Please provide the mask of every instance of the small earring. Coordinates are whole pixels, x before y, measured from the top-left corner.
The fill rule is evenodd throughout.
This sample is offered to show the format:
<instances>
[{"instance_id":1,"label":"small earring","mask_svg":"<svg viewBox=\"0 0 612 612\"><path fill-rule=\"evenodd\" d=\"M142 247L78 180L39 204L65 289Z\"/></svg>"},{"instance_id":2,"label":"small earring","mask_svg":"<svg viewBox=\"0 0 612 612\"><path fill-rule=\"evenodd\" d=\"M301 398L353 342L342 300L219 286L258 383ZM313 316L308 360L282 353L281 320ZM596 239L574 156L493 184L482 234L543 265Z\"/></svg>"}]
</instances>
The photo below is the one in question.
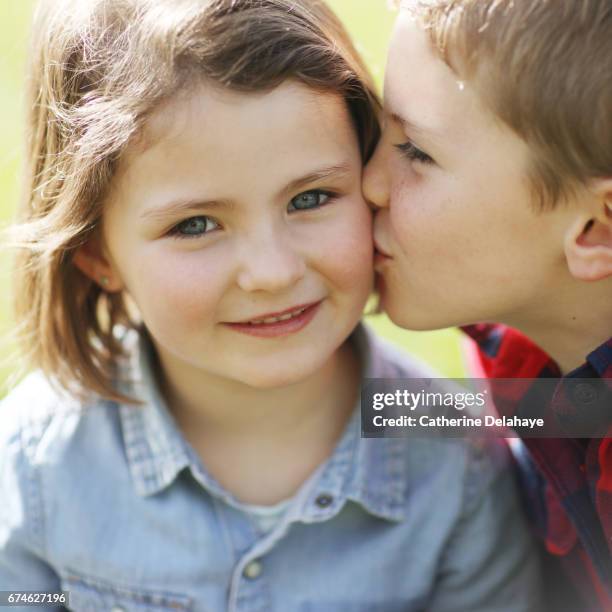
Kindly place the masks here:
<instances>
[{"instance_id":1,"label":"small earring","mask_svg":"<svg viewBox=\"0 0 612 612\"><path fill-rule=\"evenodd\" d=\"M110 281L108 276L101 276L100 278L100 282L102 285L102 286L106 288L108 285Z\"/></svg>"}]
</instances>

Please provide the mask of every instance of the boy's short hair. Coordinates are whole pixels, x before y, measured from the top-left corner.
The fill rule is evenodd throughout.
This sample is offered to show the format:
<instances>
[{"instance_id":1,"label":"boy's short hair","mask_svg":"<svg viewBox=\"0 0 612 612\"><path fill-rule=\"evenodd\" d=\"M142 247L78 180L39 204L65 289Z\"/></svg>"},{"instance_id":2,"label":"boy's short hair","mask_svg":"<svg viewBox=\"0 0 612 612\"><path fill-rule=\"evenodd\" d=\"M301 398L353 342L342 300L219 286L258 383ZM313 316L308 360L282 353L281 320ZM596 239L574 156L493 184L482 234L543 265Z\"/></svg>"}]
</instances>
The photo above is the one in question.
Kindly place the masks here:
<instances>
[{"instance_id":1,"label":"boy's short hair","mask_svg":"<svg viewBox=\"0 0 612 612\"><path fill-rule=\"evenodd\" d=\"M30 365L41 368L52 380L82 396L89 390L111 399L126 400L112 385L121 346L116 337L117 324L135 328L139 323L131 316L123 294L106 293L72 264L75 250L99 234L102 206L122 152L138 137L149 114L178 91L190 89L203 82L245 93L271 90L287 79L343 97L354 123L364 161L371 155L379 136L378 101L371 79L342 24L322 0L41 0L35 16L29 77L25 191L13 240L19 249L16 261L16 313L23 346Z\"/></svg>"},{"instance_id":2,"label":"boy's short hair","mask_svg":"<svg viewBox=\"0 0 612 612\"><path fill-rule=\"evenodd\" d=\"M612 3L608 0L405 0L401 4L417 18L429 32L434 47L459 77L470 81L488 108L528 144L532 153L530 177L535 198L543 209L553 207L572 194L574 188L593 178L612 176Z\"/></svg>"}]
</instances>

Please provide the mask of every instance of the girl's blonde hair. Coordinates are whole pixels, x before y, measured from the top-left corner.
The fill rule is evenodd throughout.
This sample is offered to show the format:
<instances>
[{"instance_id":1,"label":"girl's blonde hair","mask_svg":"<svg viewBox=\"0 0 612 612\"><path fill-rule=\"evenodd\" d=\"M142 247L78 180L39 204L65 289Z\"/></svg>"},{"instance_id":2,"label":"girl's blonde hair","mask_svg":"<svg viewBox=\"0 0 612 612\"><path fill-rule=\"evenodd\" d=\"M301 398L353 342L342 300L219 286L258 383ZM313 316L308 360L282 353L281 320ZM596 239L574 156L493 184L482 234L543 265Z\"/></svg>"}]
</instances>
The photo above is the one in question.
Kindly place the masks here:
<instances>
[{"instance_id":1,"label":"girl's blonde hair","mask_svg":"<svg viewBox=\"0 0 612 612\"><path fill-rule=\"evenodd\" d=\"M138 136L148 116L164 100L203 81L242 93L271 90L289 78L321 91L343 96L356 128L364 162L372 152L379 135L378 101L369 76L341 23L321 0L42 0L35 15L28 87L28 142L25 190L15 231L18 250L16 261L16 309L20 336L30 366L41 368L54 382L80 396L92 391L110 399L126 400L112 385L117 360L122 353L115 326L135 327L138 323L129 313L124 295L105 292L72 264L75 250L97 236L104 200L122 151Z\"/></svg>"}]
</instances>

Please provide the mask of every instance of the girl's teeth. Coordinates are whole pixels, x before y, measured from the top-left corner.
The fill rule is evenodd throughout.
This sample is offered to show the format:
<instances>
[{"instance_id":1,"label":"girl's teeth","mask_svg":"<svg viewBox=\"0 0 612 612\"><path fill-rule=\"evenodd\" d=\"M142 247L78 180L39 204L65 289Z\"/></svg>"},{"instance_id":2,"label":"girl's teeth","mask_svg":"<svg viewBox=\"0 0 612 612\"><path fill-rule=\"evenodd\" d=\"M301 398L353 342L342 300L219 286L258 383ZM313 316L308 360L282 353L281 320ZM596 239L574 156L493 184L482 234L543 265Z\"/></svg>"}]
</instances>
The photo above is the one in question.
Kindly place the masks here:
<instances>
[{"instance_id":1,"label":"girl's teeth","mask_svg":"<svg viewBox=\"0 0 612 612\"><path fill-rule=\"evenodd\" d=\"M255 325L264 324L270 324L278 322L286 321L300 315L307 309L305 308L298 311L277 317L269 317L264 319L252 321L251 324Z\"/></svg>"}]
</instances>

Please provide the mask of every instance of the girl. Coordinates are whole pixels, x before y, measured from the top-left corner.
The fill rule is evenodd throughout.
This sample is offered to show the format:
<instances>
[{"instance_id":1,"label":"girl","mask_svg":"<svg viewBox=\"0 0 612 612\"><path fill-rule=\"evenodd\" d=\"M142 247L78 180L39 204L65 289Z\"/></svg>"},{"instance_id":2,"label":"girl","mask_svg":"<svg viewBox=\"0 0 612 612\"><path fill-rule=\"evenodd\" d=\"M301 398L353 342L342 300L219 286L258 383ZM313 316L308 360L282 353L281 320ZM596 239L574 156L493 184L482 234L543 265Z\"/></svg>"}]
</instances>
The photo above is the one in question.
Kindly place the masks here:
<instances>
[{"instance_id":1,"label":"girl","mask_svg":"<svg viewBox=\"0 0 612 612\"><path fill-rule=\"evenodd\" d=\"M361 168L378 139L377 102L362 64L335 16L317 0L47 0L38 8L30 89L31 100L28 190L21 215L18 307L31 362L37 367L0 407L0 590L69 591L69 609L248 611L526 610L537 604L537 573L502 455L479 452L460 441L361 440L359 432L358 390L363 377L426 376L424 369L381 344L358 324L372 285L371 217L360 190Z\"/></svg>"}]
</instances>

